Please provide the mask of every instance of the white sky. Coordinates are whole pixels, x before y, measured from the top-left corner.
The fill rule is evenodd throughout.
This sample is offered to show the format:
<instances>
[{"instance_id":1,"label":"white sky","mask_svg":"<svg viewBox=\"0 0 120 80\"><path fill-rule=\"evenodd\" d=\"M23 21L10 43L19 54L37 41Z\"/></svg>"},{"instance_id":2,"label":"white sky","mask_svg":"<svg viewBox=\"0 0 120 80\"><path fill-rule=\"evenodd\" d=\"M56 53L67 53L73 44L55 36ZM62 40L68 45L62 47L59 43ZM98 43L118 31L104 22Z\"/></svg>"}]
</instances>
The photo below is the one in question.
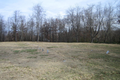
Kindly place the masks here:
<instances>
[{"instance_id":1,"label":"white sky","mask_svg":"<svg viewBox=\"0 0 120 80\"><path fill-rule=\"evenodd\" d=\"M14 11L16 10L20 10L21 14L22 14L28 17L31 13L32 15L32 7L37 4L41 4L44 9L46 12L46 17L57 17L59 15L64 16L66 13L66 11L68 8L76 6L76 5L82 7L80 8L85 7L89 4L96 4L100 2L103 4L110 3L115 4L120 0L0 0L0 14L4 16L4 19L8 19L7 18L12 16Z\"/></svg>"}]
</instances>

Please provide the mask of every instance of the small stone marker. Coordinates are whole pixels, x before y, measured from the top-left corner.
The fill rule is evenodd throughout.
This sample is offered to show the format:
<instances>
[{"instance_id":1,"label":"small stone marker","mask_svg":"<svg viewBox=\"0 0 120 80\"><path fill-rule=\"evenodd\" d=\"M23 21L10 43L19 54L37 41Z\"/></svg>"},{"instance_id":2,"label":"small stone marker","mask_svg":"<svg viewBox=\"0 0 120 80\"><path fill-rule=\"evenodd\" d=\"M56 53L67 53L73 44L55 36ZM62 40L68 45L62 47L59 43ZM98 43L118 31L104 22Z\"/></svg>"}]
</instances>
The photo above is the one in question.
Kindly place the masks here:
<instances>
[{"instance_id":1,"label":"small stone marker","mask_svg":"<svg viewBox=\"0 0 120 80\"><path fill-rule=\"evenodd\" d=\"M93 51L92 49L91 51Z\"/></svg>"},{"instance_id":2,"label":"small stone marker","mask_svg":"<svg viewBox=\"0 0 120 80\"><path fill-rule=\"evenodd\" d=\"M107 55L109 53L109 49L106 53Z\"/></svg>"},{"instance_id":3,"label":"small stone marker","mask_svg":"<svg viewBox=\"0 0 120 80\"><path fill-rule=\"evenodd\" d=\"M41 50L44 51L44 49Z\"/></svg>"},{"instance_id":4,"label":"small stone marker","mask_svg":"<svg viewBox=\"0 0 120 80\"><path fill-rule=\"evenodd\" d=\"M49 50L47 50L47 53L49 53Z\"/></svg>"},{"instance_id":5,"label":"small stone marker","mask_svg":"<svg viewBox=\"0 0 120 80\"><path fill-rule=\"evenodd\" d=\"M41 50L41 48L38 49Z\"/></svg>"},{"instance_id":6,"label":"small stone marker","mask_svg":"<svg viewBox=\"0 0 120 80\"><path fill-rule=\"evenodd\" d=\"M66 62L66 60L63 60L63 62Z\"/></svg>"}]
</instances>

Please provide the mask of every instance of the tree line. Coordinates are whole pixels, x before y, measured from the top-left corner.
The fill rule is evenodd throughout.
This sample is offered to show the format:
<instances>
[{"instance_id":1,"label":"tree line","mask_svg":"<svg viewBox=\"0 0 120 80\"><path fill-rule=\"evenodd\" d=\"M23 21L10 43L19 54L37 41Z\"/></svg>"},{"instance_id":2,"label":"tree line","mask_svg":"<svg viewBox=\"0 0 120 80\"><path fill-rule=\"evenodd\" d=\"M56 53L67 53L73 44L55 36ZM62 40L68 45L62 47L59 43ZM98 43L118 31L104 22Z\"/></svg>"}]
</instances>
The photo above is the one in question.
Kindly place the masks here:
<instances>
[{"instance_id":1,"label":"tree line","mask_svg":"<svg viewBox=\"0 0 120 80\"><path fill-rule=\"evenodd\" d=\"M108 43L120 43L120 5L114 6L108 4L104 6L99 3L100 4L94 5L90 5L86 8L81 8L78 6L66 10L66 15L62 18L46 18L45 16L45 12L42 6L38 4L34 6L33 7L33 13L27 20L25 16L20 14L20 11L16 10L16 12L15 10L13 16L9 17L6 21L4 20L2 15L0 15L0 41L38 41L57 42L89 42Z\"/></svg>"}]
</instances>

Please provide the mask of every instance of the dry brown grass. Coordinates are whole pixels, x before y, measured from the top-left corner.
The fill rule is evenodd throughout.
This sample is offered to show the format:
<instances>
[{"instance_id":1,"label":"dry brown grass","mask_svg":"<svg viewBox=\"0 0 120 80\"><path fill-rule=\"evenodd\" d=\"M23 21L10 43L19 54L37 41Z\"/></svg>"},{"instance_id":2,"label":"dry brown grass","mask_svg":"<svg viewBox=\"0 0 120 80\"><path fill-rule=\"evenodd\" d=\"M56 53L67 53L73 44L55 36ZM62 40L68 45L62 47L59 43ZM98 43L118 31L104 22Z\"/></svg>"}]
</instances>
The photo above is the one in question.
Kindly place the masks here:
<instances>
[{"instance_id":1,"label":"dry brown grass","mask_svg":"<svg viewBox=\"0 0 120 80\"><path fill-rule=\"evenodd\" d=\"M0 79L3 80L104 80L104 79L108 80L109 79L114 80L120 79L120 68L117 66L120 66L119 62L120 60L120 45L114 44L108 44L80 43L57 43L39 42L1 42L0 45ZM111 52L108 54L106 54L107 49L108 50ZM49 53L47 53L47 50L49 50ZM41 50L44 49L44 51Z\"/></svg>"}]
</instances>

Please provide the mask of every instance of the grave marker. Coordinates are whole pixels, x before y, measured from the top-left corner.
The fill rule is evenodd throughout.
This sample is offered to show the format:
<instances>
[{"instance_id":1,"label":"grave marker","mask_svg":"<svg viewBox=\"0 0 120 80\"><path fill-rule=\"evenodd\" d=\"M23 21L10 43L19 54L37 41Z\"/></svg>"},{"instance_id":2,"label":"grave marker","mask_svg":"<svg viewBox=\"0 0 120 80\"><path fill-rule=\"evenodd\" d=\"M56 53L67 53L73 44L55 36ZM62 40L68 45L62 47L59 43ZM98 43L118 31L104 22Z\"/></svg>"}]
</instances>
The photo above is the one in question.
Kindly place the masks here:
<instances>
[{"instance_id":1,"label":"grave marker","mask_svg":"<svg viewBox=\"0 0 120 80\"><path fill-rule=\"evenodd\" d=\"M109 53L109 49L106 53L107 55Z\"/></svg>"},{"instance_id":2,"label":"grave marker","mask_svg":"<svg viewBox=\"0 0 120 80\"><path fill-rule=\"evenodd\" d=\"M66 62L66 60L63 60L63 62Z\"/></svg>"},{"instance_id":3,"label":"grave marker","mask_svg":"<svg viewBox=\"0 0 120 80\"><path fill-rule=\"evenodd\" d=\"M47 53L49 53L49 50L47 50Z\"/></svg>"}]
</instances>

